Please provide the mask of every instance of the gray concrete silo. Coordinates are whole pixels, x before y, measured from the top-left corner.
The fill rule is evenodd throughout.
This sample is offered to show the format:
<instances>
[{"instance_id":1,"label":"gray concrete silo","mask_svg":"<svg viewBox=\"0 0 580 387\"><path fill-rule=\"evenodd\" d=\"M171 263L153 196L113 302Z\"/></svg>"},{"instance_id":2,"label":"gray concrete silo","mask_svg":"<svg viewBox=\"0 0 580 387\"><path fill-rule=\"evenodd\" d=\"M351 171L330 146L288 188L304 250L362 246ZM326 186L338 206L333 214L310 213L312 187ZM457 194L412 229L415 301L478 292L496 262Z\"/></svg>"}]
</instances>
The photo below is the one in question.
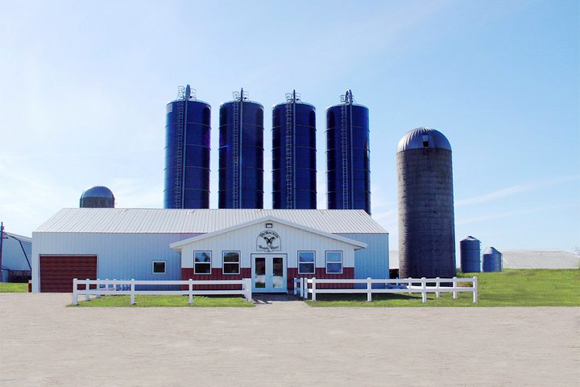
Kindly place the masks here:
<instances>
[{"instance_id":1,"label":"gray concrete silo","mask_svg":"<svg viewBox=\"0 0 580 387\"><path fill-rule=\"evenodd\" d=\"M400 278L409 277L452 277L456 274L452 162L452 153L450 144L446 137L438 131L430 128L417 128L404 135L399 142L397 151L398 184L399 248Z\"/></svg>"}]
</instances>

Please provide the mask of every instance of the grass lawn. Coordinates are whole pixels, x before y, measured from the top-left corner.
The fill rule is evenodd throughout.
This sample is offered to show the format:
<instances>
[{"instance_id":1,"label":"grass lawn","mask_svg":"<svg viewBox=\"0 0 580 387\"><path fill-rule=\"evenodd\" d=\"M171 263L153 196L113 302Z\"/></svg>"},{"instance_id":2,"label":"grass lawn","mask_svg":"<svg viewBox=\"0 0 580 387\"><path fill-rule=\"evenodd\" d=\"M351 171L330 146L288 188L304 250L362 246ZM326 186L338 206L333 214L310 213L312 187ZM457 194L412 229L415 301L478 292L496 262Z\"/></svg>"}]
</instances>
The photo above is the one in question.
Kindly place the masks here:
<instances>
[{"instance_id":1,"label":"grass lawn","mask_svg":"<svg viewBox=\"0 0 580 387\"><path fill-rule=\"evenodd\" d=\"M93 298L89 301L85 301L84 296L79 296L79 303L78 307L254 307L253 303L247 301L241 297L207 297L201 296L193 298L193 305L188 305L188 296L172 295L149 295L139 295L135 296L136 305L130 305L130 296L122 295L117 296L103 296L99 299ZM72 307L78 306L68 305Z\"/></svg>"},{"instance_id":2,"label":"grass lawn","mask_svg":"<svg viewBox=\"0 0 580 387\"><path fill-rule=\"evenodd\" d=\"M507 269L502 272L492 273L475 273L459 274L458 277L478 277L478 304L473 304L472 293L459 293L459 299L453 300L451 293L442 293L440 298L436 298L435 294L428 294L427 301L424 305L421 301L421 294L381 294L373 295L373 302L366 302L366 294L356 295L335 295L325 294L317 295L317 302L307 301L310 306L317 307L487 307L510 306L580 306L580 270L515 270Z\"/></svg>"},{"instance_id":3,"label":"grass lawn","mask_svg":"<svg viewBox=\"0 0 580 387\"><path fill-rule=\"evenodd\" d=\"M6 283L0 282L0 293L7 293L24 292L28 292L28 284L26 283Z\"/></svg>"}]
</instances>

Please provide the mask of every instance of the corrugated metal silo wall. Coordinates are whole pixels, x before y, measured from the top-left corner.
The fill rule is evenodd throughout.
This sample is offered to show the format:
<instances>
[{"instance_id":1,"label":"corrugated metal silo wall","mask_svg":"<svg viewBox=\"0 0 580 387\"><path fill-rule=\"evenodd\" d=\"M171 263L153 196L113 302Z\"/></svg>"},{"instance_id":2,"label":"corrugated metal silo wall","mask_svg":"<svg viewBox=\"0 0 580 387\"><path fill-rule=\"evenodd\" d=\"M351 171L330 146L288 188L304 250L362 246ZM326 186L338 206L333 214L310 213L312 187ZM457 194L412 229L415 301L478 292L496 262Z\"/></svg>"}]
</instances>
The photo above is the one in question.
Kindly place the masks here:
<instances>
[{"instance_id":1,"label":"corrugated metal silo wall","mask_svg":"<svg viewBox=\"0 0 580 387\"><path fill-rule=\"evenodd\" d=\"M102 197L88 197L84 198L81 198L80 203L80 208L114 208L114 199L110 198Z\"/></svg>"},{"instance_id":2,"label":"corrugated metal silo wall","mask_svg":"<svg viewBox=\"0 0 580 387\"><path fill-rule=\"evenodd\" d=\"M179 100L171 102L167 105L166 126L164 208L209 208L210 180L210 134L211 106L201 101L191 101Z\"/></svg>"},{"instance_id":3,"label":"corrugated metal silo wall","mask_svg":"<svg viewBox=\"0 0 580 387\"><path fill-rule=\"evenodd\" d=\"M362 209L371 214L370 189L370 176L369 113L368 108L358 105L341 104L327 108L327 184L328 190L327 197L329 209Z\"/></svg>"},{"instance_id":4,"label":"corrugated metal silo wall","mask_svg":"<svg viewBox=\"0 0 580 387\"><path fill-rule=\"evenodd\" d=\"M110 234L88 233L33 233L33 282L36 289L38 283L39 255L97 255L97 275L99 279L110 279L169 280L181 280L181 255L169 247L171 243L198 235L199 234ZM162 274L154 274L152 269L153 261L166 261L166 272Z\"/></svg>"},{"instance_id":5,"label":"corrugated metal silo wall","mask_svg":"<svg viewBox=\"0 0 580 387\"><path fill-rule=\"evenodd\" d=\"M272 173L273 181L273 209L316 209L316 119L314 106L301 103L287 103L277 105L273 108L272 117L272 155L273 169Z\"/></svg>"},{"instance_id":6,"label":"corrugated metal silo wall","mask_svg":"<svg viewBox=\"0 0 580 387\"><path fill-rule=\"evenodd\" d=\"M485 253L483 256L483 272L502 272L502 259L503 255L496 250L490 253Z\"/></svg>"},{"instance_id":7,"label":"corrugated metal silo wall","mask_svg":"<svg viewBox=\"0 0 580 387\"><path fill-rule=\"evenodd\" d=\"M465 239L460 242L460 255L461 269L463 273L477 272L481 272L481 256L480 241L474 238L472 239Z\"/></svg>"},{"instance_id":8,"label":"corrugated metal silo wall","mask_svg":"<svg viewBox=\"0 0 580 387\"><path fill-rule=\"evenodd\" d=\"M264 129L263 108L259 103L233 101L222 104L220 108L220 124L219 173L218 208L234 208L259 209L263 208L263 173Z\"/></svg>"},{"instance_id":9,"label":"corrugated metal silo wall","mask_svg":"<svg viewBox=\"0 0 580 387\"><path fill-rule=\"evenodd\" d=\"M451 151L437 148L426 148L422 149L411 149L397 153L398 179L399 243L400 278L411 277L451 277L456 274L455 259L455 249L452 162Z\"/></svg>"}]
</instances>

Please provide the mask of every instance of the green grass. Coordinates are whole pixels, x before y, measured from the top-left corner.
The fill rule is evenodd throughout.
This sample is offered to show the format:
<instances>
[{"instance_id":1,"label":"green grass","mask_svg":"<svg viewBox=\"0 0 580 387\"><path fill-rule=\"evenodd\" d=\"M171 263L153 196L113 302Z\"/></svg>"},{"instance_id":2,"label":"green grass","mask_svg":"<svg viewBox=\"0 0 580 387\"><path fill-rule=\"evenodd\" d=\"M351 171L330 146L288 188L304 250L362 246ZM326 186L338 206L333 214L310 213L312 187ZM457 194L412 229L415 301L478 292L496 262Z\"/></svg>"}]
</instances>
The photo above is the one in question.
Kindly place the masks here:
<instances>
[{"instance_id":1,"label":"green grass","mask_svg":"<svg viewBox=\"0 0 580 387\"><path fill-rule=\"evenodd\" d=\"M26 283L4 283L0 282L0 293L7 293L24 292L28 292L28 284Z\"/></svg>"},{"instance_id":2,"label":"green grass","mask_svg":"<svg viewBox=\"0 0 580 387\"><path fill-rule=\"evenodd\" d=\"M79 296L79 303L78 307L254 307L253 303L245 301L243 297L205 297L201 296L193 298L193 305L188 305L188 296L170 295L161 295L157 296L153 295L137 295L135 298L136 305L130 305L130 296L103 296L99 299L91 297L90 301L85 301L84 296Z\"/></svg>"},{"instance_id":3,"label":"green grass","mask_svg":"<svg viewBox=\"0 0 580 387\"><path fill-rule=\"evenodd\" d=\"M494 273L476 273L458 274L458 277L478 277L478 304L473 304L472 293L459 293L459 299L453 300L451 293L442 293L440 298L436 298L435 294L428 294L426 304L421 303L421 294L381 294L373 295L373 302L366 302L366 294L356 295L317 295L318 302L306 301L310 306L319 307L477 307L521 306L525 307L544 306L580 306L580 270L513 270L507 269L502 272Z\"/></svg>"}]
</instances>

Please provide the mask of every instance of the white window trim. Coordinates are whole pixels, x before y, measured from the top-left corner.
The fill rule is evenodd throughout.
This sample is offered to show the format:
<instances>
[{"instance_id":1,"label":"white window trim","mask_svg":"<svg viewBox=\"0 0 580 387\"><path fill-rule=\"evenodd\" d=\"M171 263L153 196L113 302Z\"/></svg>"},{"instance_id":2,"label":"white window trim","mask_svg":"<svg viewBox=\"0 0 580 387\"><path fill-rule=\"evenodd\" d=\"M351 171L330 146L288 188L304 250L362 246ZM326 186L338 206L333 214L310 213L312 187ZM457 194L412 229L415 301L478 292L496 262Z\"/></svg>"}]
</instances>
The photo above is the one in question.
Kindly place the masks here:
<instances>
[{"instance_id":1,"label":"white window trim","mask_svg":"<svg viewBox=\"0 0 580 387\"><path fill-rule=\"evenodd\" d=\"M241 251L237 250L223 250L222 253L222 275L239 275L241 272ZM225 264L226 266L225 258L225 254L227 253L231 253L235 251L238 255L238 259L237 266L238 264L238 269L237 273L226 273L225 270ZM226 263L232 265L236 263L231 262Z\"/></svg>"},{"instance_id":2,"label":"white window trim","mask_svg":"<svg viewBox=\"0 0 580 387\"><path fill-rule=\"evenodd\" d=\"M326 251L325 252L325 273L330 275L337 274L343 274L344 268L344 252L341 250L328 250ZM328 262L329 264L328 257L328 253L340 253L340 260L341 268L340 272L329 272L328 269ZM330 261L330 263L337 263L337 261Z\"/></svg>"},{"instance_id":3,"label":"white window trim","mask_svg":"<svg viewBox=\"0 0 580 387\"><path fill-rule=\"evenodd\" d=\"M213 254L212 250L194 250L193 255L193 269L194 275L212 275L212 268ZM197 273L196 271L196 267L195 254L198 252L203 252L208 253L210 259L209 263L203 262L196 263L199 264L204 265L209 264L210 268L209 273Z\"/></svg>"},{"instance_id":4,"label":"white window trim","mask_svg":"<svg viewBox=\"0 0 580 387\"><path fill-rule=\"evenodd\" d=\"M167 270L167 261L163 260L155 260L157 261L152 261L152 267L151 267L153 276L154 275L159 275L166 274ZM162 263L164 264L163 269L164 269L163 272L156 272L155 269L155 264L158 263Z\"/></svg>"},{"instance_id":5,"label":"white window trim","mask_svg":"<svg viewBox=\"0 0 580 387\"><path fill-rule=\"evenodd\" d=\"M316 251L314 250L300 250L298 251L297 252L297 262L298 274L306 275L315 274L316 272ZM300 263L301 265L300 258L300 253L302 253L304 252L308 253L309 252L313 253L314 257L314 261L312 262L313 266L314 269L312 273L305 273L300 271ZM305 264L310 264L310 262L302 262Z\"/></svg>"}]
</instances>

